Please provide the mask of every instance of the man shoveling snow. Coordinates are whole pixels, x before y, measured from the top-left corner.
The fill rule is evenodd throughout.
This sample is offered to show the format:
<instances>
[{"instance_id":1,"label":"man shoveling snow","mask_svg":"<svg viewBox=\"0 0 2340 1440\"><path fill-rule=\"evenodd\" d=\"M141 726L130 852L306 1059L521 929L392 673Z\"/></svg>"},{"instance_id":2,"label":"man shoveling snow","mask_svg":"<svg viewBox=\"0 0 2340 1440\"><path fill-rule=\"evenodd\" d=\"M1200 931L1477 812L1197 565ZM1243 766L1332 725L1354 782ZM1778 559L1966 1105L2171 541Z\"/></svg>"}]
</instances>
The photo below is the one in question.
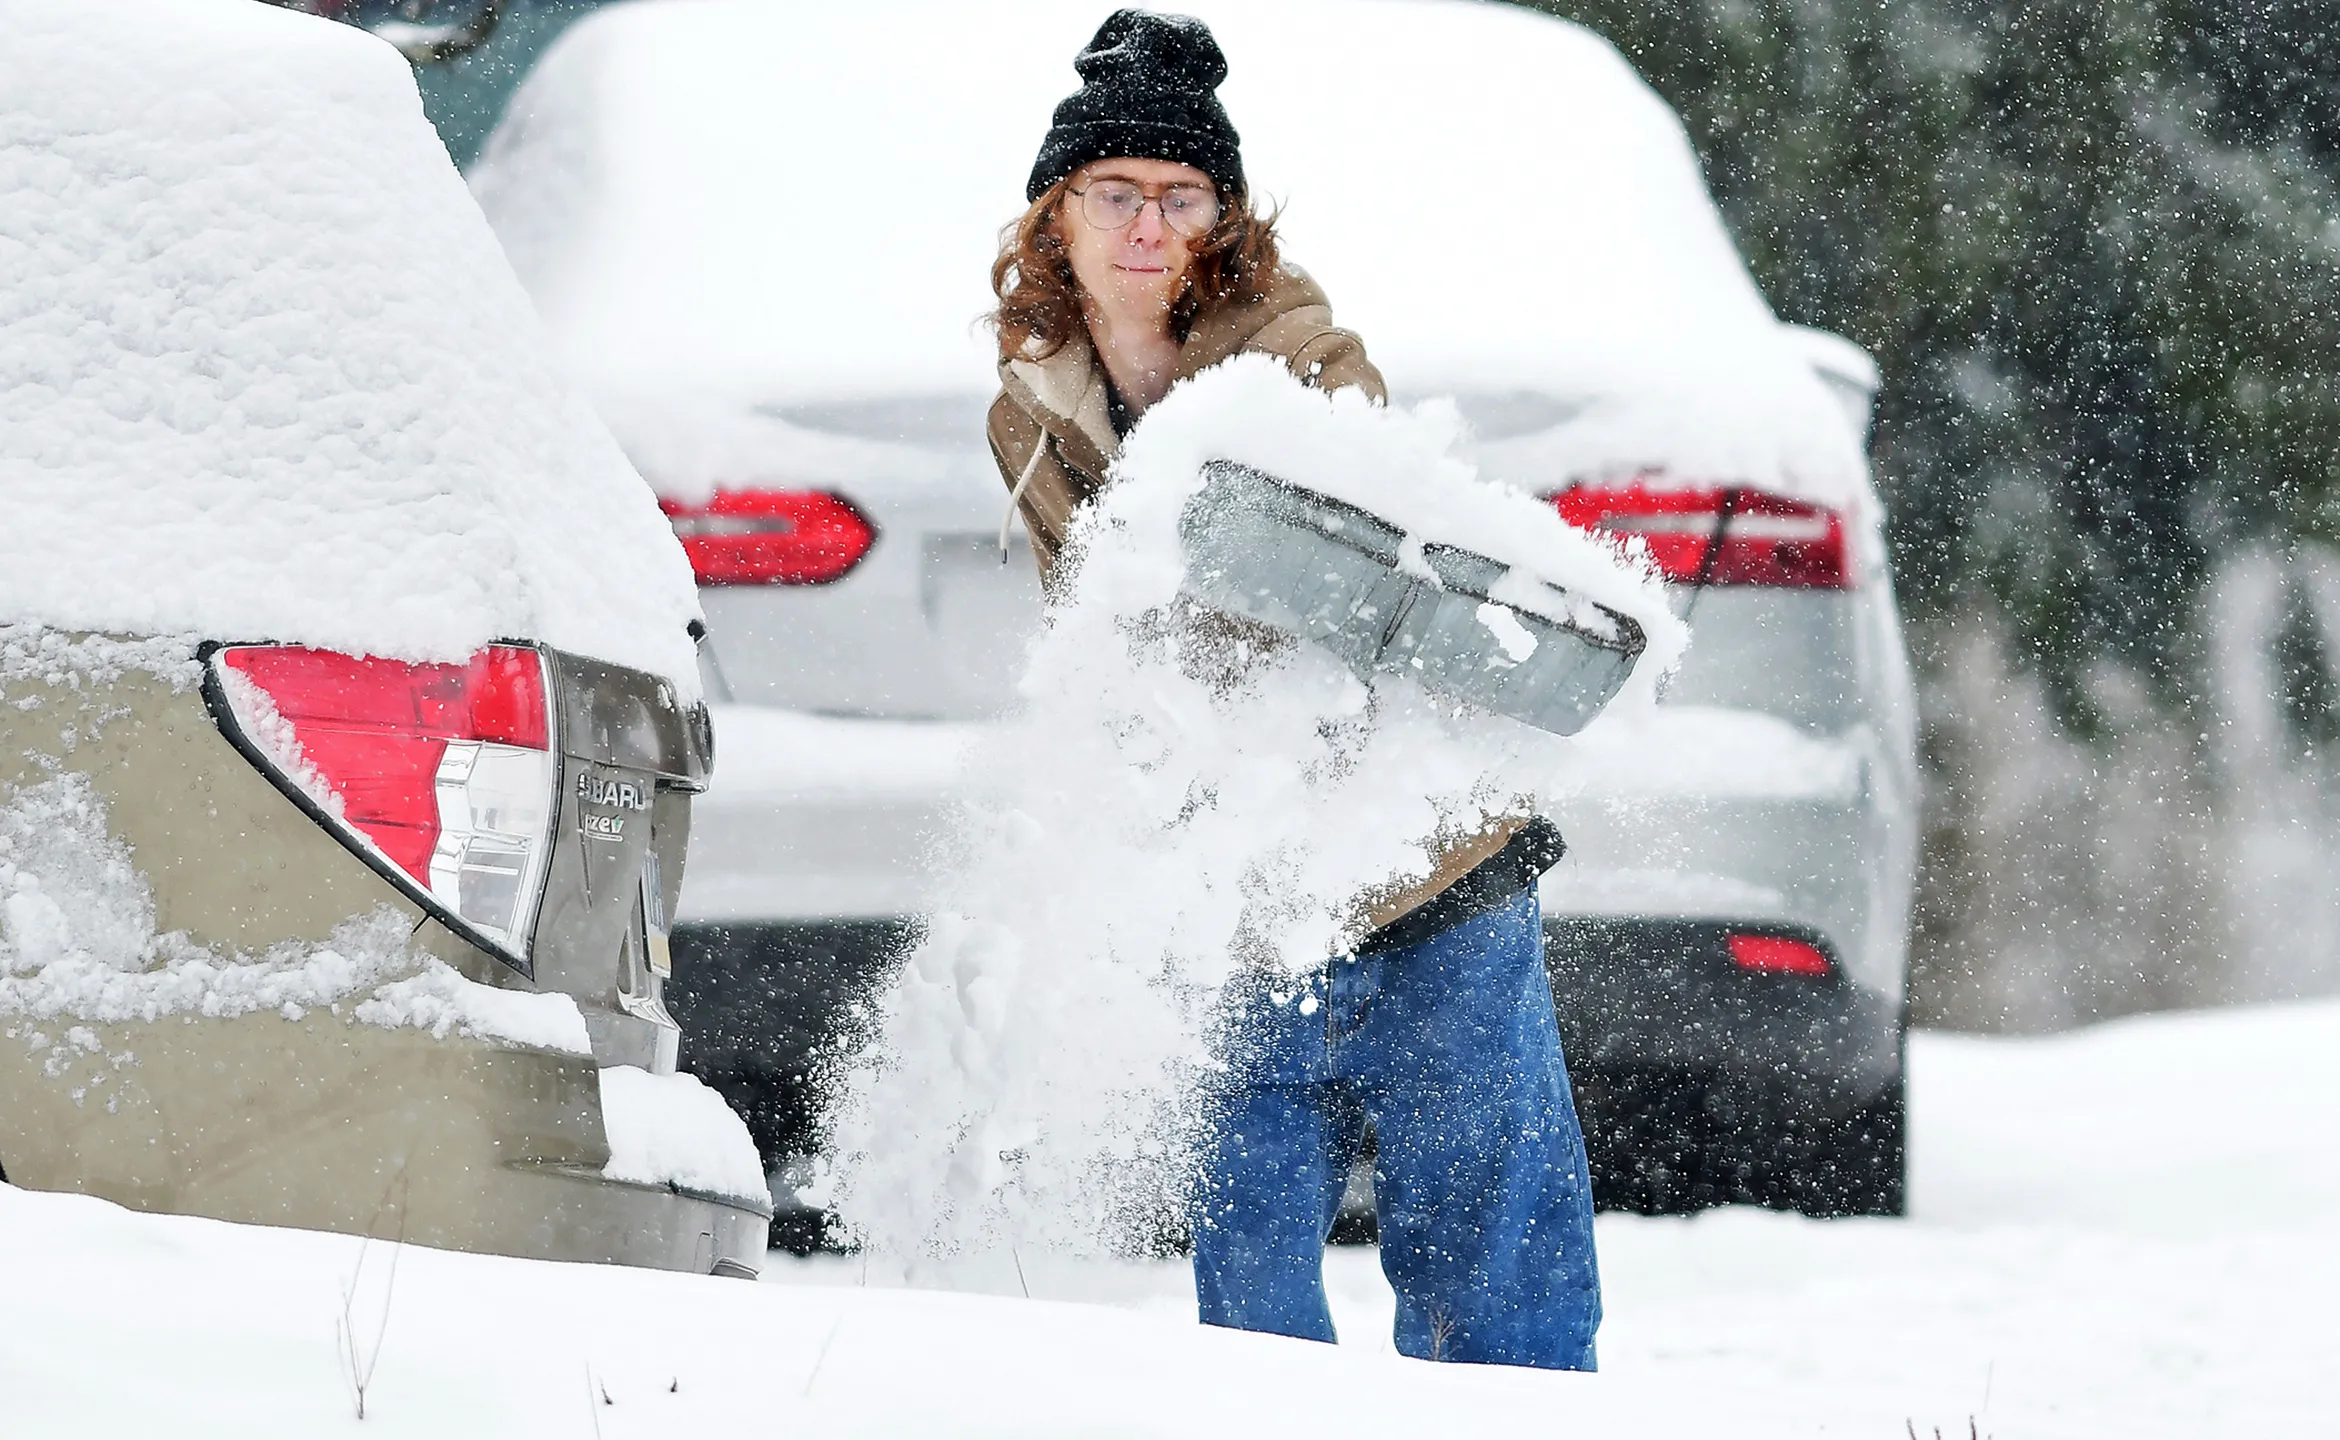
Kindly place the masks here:
<instances>
[{"instance_id":1,"label":"man shoveling snow","mask_svg":"<svg viewBox=\"0 0 2340 1440\"><path fill-rule=\"evenodd\" d=\"M839 1214L864 1245L942 1257L1005 1242L1111 1245L1145 1233L1165 1202L1186 1204L1205 1322L1332 1341L1320 1261L1350 1165L1372 1125L1383 1262L1398 1296L1397 1348L1423 1358L1590 1369L1600 1305L1586 1165L1553 1017L1534 884L1561 846L1529 804L1550 737L1433 694L1403 671L1366 682L1331 653L1195 601L1180 536L1208 462L1228 460L1340 493L1335 509L1388 520L1398 566L1442 594L1421 534L1440 525L1520 576L1473 602L1498 665L1519 664L1562 614L1538 615L1528 574L1565 574L1574 607L1615 617L1662 671L1682 641L1653 584L1529 498L1483 484L1452 456L1452 411L1392 412L1359 337L1334 327L1322 291L1279 260L1272 223L1252 210L1234 132L1214 93L1227 68L1210 33L1193 19L1120 11L1075 60L1084 87L1060 105L994 272L1003 392L990 412L992 450L1034 544L1051 605L1024 682L1030 706L978 766L1001 798L972 815L937 915L841 1076L829 1136L840 1159Z\"/></svg>"}]
</instances>

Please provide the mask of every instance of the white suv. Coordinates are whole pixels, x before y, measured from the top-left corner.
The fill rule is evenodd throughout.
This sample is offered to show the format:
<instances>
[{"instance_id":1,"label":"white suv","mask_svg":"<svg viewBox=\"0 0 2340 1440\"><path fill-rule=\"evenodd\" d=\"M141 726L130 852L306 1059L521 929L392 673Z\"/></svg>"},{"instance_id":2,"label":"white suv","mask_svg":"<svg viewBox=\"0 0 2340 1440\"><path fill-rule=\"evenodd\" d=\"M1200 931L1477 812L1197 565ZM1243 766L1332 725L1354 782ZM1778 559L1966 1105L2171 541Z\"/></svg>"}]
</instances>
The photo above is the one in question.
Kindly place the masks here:
<instances>
[{"instance_id":1,"label":"white suv","mask_svg":"<svg viewBox=\"0 0 2340 1440\"><path fill-rule=\"evenodd\" d=\"M1852 1211L1897 1209L1900 998L1914 846L1911 697L1863 448L1873 369L1857 346L1780 324L1762 300L1713 208L1677 119L1605 42L1577 27L1509 7L1428 0L1256 0L1197 6L1232 60L1224 95L1256 182L1287 202L1282 232L1404 397L1452 396L1486 467L1585 522L1646 535L1692 613L1695 648L1656 724L1588 733L1582 787L1558 812L1573 855L1544 882L1559 1003L1607 1201L1658 1209L1737 1197ZM474 173L474 188L573 368L665 503L700 573L722 773L698 806L675 944L685 1060L749 1114L786 1205L788 1171L810 1144L807 1065L923 908L925 843L952 804L967 738L1012 700L1015 663L1041 603L1021 534L1000 529L1008 506L980 425L993 386L985 279L1048 117L1101 10L1063 0L971 7L921 0L804 10L715 1L611 8L577 24L525 84Z\"/></svg>"}]
</instances>

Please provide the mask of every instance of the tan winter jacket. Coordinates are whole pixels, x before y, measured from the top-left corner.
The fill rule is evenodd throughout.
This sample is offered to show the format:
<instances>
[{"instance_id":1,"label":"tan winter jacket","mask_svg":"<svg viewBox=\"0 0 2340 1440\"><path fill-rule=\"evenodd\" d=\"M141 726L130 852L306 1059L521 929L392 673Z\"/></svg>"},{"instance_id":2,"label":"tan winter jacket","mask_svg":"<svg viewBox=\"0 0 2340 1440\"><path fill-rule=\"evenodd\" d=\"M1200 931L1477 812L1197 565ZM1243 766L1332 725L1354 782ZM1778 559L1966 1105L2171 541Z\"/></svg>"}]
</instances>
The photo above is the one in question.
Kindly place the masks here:
<instances>
[{"instance_id":1,"label":"tan winter jacket","mask_svg":"<svg viewBox=\"0 0 2340 1440\"><path fill-rule=\"evenodd\" d=\"M999 367L1002 390L988 412L988 434L992 452L1030 536L1045 587L1075 510L1098 492L1120 441L1112 429L1105 372L1085 333L1045 360L1005 360ZM1356 334L1333 326L1329 301L1311 278L1289 266L1275 276L1261 300L1224 309L1197 326L1182 348L1175 380L1184 380L1238 353L1265 353L1282 358L1299 379L1326 389L1360 386L1377 401L1386 401L1385 385ZM1422 882L1360 899L1363 927L1378 930L1432 900L1481 863L1496 854L1525 823L1524 816L1493 819L1475 832L1446 838L1434 872Z\"/></svg>"},{"instance_id":2,"label":"tan winter jacket","mask_svg":"<svg viewBox=\"0 0 2340 1440\"><path fill-rule=\"evenodd\" d=\"M1074 510L1097 492L1120 443L1110 423L1107 376L1085 333L1080 333L1046 360L1009 360L999 366L1002 390L989 409L989 443L1030 535L1044 582L1048 581ZM1296 375L1327 390L1359 385L1378 402L1387 398L1382 378L1365 355L1360 337L1332 325L1330 305L1313 279L1290 267L1277 273L1260 301L1226 308L1198 325L1182 347L1174 384L1240 353L1267 353L1284 359Z\"/></svg>"}]
</instances>

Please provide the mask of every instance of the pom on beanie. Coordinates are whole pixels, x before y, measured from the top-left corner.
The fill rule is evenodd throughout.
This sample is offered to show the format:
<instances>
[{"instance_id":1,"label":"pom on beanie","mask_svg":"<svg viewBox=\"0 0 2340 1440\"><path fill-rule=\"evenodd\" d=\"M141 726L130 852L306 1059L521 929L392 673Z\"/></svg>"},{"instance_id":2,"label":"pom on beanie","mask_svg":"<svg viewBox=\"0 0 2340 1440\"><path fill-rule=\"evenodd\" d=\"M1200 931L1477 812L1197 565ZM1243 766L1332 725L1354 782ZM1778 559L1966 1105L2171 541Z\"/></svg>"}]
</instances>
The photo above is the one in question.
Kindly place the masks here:
<instances>
[{"instance_id":1,"label":"pom on beanie","mask_svg":"<svg viewBox=\"0 0 2340 1440\"><path fill-rule=\"evenodd\" d=\"M1028 183L1027 198L1034 201L1053 184L1092 161L1111 158L1155 159L1191 165L1209 175L1223 196L1234 197L1245 190L1238 135L1214 92L1228 71L1224 55L1205 24L1194 18L1125 8L1109 17L1073 62L1084 85L1057 106Z\"/></svg>"}]
</instances>

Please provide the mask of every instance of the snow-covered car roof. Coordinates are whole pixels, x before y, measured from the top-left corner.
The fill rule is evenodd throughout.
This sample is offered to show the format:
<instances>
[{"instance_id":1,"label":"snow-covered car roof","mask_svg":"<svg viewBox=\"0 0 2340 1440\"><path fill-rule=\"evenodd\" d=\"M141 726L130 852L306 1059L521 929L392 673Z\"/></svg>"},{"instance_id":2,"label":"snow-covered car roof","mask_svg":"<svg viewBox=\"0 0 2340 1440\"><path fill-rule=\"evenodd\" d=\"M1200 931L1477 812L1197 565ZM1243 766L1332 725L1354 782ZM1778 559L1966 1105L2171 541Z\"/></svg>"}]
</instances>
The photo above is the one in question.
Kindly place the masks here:
<instances>
[{"instance_id":1,"label":"snow-covered car roof","mask_svg":"<svg viewBox=\"0 0 2340 1440\"><path fill-rule=\"evenodd\" d=\"M592 15L564 35L521 91L474 173L474 188L576 371L616 414L635 412L644 392L781 407L877 393L988 391L992 382L987 273L1055 104L1078 83L1069 62L1111 7L1103 0L871 0L851 6L781 6L754 0L641 0ZM1801 342L1774 318L1719 220L1680 122L1609 44L1584 29L1506 5L1440 0L1180 0L1214 27L1231 62L1222 96L1241 134L1251 183L1283 209L1286 254L1318 277L1400 392L1559 397L1529 463L1583 471L1661 469L1829 493L1866 484L1859 446Z\"/></svg>"},{"instance_id":2,"label":"snow-covered car roof","mask_svg":"<svg viewBox=\"0 0 2340 1440\"><path fill-rule=\"evenodd\" d=\"M15 7L0 64L0 619L80 630L294 642L416 660L456 660L495 638L524 638L665 675L695 695L698 677L687 627L699 612L689 569L649 490L550 359L530 303L422 112L409 68L389 45L357 30L244 0L110 0Z\"/></svg>"}]
</instances>

